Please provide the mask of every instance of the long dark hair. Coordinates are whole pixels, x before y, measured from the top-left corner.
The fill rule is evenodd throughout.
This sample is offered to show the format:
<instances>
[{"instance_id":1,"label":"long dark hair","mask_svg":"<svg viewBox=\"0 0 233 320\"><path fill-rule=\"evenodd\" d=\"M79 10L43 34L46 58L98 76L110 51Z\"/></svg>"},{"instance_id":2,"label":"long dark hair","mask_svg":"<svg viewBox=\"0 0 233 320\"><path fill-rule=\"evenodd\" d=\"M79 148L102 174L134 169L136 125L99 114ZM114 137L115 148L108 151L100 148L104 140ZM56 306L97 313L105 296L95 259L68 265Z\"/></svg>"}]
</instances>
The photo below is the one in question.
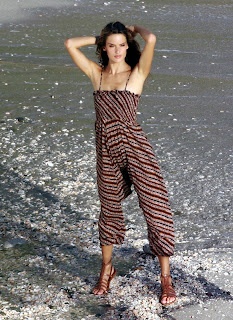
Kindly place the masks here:
<instances>
[{"instance_id":1,"label":"long dark hair","mask_svg":"<svg viewBox=\"0 0 233 320\"><path fill-rule=\"evenodd\" d=\"M107 66L109 60L106 51L103 50L106 44L106 40L109 35L114 34L124 34L127 40L128 46L127 52L125 60L127 64L131 66L132 70L134 68L139 61L141 54L140 47L138 43L134 38L130 30L128 30L125 26L125 25L118 21L116 22L112 22L107 24L104 29L102 29L100 36L97 41L97 45L96 54L97 54L99 58L100 64L103 68Z\"/></svg>"}]
</instances>

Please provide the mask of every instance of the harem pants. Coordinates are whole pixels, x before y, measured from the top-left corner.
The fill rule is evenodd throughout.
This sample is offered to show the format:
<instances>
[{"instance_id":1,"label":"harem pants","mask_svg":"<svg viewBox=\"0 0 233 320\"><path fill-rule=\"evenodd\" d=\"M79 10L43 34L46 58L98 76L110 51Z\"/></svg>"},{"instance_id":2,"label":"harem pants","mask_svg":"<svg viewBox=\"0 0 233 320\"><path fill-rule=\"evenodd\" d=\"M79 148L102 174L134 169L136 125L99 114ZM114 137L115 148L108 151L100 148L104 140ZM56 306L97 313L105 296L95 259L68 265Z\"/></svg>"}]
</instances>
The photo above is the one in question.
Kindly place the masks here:
<instances>
[{"instance_id":1,"label":"harem pants","mask_svg":"<svg viewBox=\"0 0 233 320\"><path fill-rule=\"evenodd\" d=\"M139 205L143 212L147 223L149 244L152 253L156 255L169 256L173 255L174 251L174 231L171 211L164 182L152 148L144 132L139 124L123 123L119 120L113 120L104 125L96 123L97 177L98 191L101 204L101 210L99 220L99 237L101 246L113 244L122 244L125 236L126 227L122 210L121 201L127 197L131 192L131 185L133 184L139 200Z\"/></svg>"}]
</instances>

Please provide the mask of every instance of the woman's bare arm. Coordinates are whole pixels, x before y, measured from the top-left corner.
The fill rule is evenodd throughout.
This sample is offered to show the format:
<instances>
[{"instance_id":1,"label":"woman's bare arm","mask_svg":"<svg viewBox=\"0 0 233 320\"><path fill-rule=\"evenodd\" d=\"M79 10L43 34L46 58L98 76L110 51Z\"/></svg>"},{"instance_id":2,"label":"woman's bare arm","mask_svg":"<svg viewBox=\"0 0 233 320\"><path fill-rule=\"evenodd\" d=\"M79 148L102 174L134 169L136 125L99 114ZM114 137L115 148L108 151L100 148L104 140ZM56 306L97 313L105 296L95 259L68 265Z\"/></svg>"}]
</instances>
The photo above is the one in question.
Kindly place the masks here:
<instances>
[{"instance_id":1,"label":"woman's bare arm","mask_svg":"<svg viewBox=\"0 0 233 320\"><path fill-rule=\"evenodd\" d=\"M93 71L100 68L98 64L91 60L86 57L79 48L84 46L97 44L96 43L96 37L92 36L89 36L85 37L79 37L66 39L64 43L66 48L74 62L91 80L93 77Z\"/></svg>"},{"instance_id":2,"label":"woman's bare arm","mask_svg":"<svg viewBox=\"0 0 233 320\"><path fill-rule=\"evenodd\" d=\"M151 69L152 60L153 60L154 49L156 42L156 36L151 32L147 29L136 25L135 26L131 26L127 28L133 33L131 34L136 35L138 32L144 40L145 42L145 46L142 52L138 65L138 71L139 73L144 79L145 80L149 74Z\"/></svg>"}]
</instances>

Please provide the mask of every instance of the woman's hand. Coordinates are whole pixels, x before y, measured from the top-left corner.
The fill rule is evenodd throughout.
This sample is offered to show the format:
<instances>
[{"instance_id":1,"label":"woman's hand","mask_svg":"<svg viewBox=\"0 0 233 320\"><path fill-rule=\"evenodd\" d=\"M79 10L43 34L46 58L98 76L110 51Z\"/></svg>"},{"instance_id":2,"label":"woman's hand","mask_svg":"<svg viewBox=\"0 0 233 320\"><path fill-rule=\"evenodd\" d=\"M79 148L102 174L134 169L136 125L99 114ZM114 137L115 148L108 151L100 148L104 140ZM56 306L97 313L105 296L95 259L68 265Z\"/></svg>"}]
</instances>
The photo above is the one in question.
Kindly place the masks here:
<instances>
[{"instance_id":1,"label":"woman's hand","mask_svg":"<svg viewBox=\"0 0 233 320\"><path fill-rule=\"evenodd\" d=\"M138 32L136 31L135 26L126 26L126 27L131 33L134 38Z\"/></svg>"},{"instance_id":2,"label":"woman's hand","mask_svg":"<svg viewBox=\"0 0 233 320\"><path fill-rule=\"evenodd\" d=\"M96 40L95 44L97 45L99 40L100 40L100 36L96 36L96 38L95 36Z\"/></svg>"}]
</instances>

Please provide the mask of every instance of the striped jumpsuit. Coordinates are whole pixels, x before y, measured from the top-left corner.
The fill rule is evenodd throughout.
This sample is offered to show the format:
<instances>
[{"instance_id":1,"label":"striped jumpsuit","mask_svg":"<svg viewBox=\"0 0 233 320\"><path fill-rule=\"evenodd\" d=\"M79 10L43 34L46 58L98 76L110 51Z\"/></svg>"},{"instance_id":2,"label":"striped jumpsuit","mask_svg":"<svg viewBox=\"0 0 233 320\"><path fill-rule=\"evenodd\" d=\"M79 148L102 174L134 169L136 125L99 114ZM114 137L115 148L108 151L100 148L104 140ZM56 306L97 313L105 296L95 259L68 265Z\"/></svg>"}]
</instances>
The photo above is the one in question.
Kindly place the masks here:
<instances>
[{"instance_id":1,"label":"striped jumpsuit","mask_svg":"<svg viewBox=\"0 0 233 320\"><path fill-rule=\"evenodd\" d=\"M149 242L151 251L156 255L169 256L173 255L174 251L174 231L171 211L164 182L152 148L144 132L141 127L136 121L140 95L132 93L126 89L130 75L129 76L124 90L101 90L102 72L99 89L93 92L96 115L95 128L96 149L97 159L96 167L97 171L97 182L99 197L101 204L101 209L99 219L99 233L100 245L122 244L124 239L126 229L122 210L121 201L132 193L131 186L133 185L138 197L140 207L143 211L147 224Z\"/></svg>"}]
</instances>

